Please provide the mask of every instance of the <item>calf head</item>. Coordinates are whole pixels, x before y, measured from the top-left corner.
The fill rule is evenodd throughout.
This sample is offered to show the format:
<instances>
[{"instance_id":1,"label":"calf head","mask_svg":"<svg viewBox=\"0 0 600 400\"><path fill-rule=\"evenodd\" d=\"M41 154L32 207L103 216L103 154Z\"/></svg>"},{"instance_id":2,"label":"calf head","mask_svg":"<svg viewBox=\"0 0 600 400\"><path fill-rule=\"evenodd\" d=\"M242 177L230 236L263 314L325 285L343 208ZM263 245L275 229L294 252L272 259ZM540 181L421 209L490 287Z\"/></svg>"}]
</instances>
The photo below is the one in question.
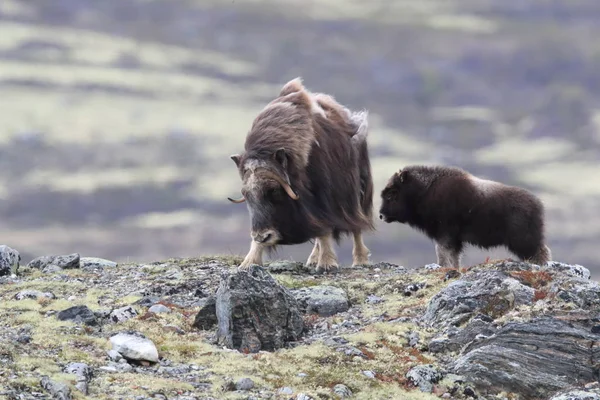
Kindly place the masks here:
<instances>
[{"instance_id":1,"label":"calf head","mask_svg":"<svg viewBox=\"0 0 600 400\"><path fill-rule=\"evenodd\" d=\"M380 219L387 223L395 222L406 223L410 217L411 213L411 197L414 193L415 187L413 180L414 179L407 170L400 170L389 179L387 184L381 193L381 197L382 201L380 209Z\"/></svg>"},{"instance_id":2,"label":"calf head","mask_svg":"<svg viewBox=\"0 0 600 400\"><path fill-rule=\"evenodd\" d=\"M285 233L282 227L289 220L290 214L295 208L299 197L292 187L288 172L288 155L285 149L281 148L269 154L253 155L232 155L231 159L236 163L242 180L242 197L236 200L228 198L232 203L239 203L246 202L251 218L251 235L253 240L265 246L272 246L284 239Z\"/></svg>"}]
</instances>

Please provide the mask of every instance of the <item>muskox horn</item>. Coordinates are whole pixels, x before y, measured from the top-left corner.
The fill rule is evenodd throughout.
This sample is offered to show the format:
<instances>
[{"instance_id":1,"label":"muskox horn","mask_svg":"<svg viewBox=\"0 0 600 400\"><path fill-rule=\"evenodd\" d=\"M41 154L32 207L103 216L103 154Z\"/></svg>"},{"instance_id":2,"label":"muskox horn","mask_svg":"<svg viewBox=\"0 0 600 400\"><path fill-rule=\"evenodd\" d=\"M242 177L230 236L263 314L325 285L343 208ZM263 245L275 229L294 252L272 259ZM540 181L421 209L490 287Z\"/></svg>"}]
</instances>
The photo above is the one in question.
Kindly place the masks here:
<instances>
[{"instance_id":1,"label":"muskox horn","mask_svg":"<svg viewBox=\"0 0 600 400\"><path fill-rule=\"evenodd\" d=\"M270 171L265 171L265 175L277 181L284 189L289 196L291 198L295 200L299 200L299 197L292 189L290 185L286 182L278 175Z\"/></svg>"},{"instance_id":2,"label":"muskox horn","mask_svg":"<svg viewBox=\"0 0 600 400\"><path fill-rule=\"evenodd\" d=\"M233 199L229 197L228 196L228 200L232 202L233 203L241 203L245 202L245 198L243 197L242 197L239 199Z\"/></svg>"}]
</instances>

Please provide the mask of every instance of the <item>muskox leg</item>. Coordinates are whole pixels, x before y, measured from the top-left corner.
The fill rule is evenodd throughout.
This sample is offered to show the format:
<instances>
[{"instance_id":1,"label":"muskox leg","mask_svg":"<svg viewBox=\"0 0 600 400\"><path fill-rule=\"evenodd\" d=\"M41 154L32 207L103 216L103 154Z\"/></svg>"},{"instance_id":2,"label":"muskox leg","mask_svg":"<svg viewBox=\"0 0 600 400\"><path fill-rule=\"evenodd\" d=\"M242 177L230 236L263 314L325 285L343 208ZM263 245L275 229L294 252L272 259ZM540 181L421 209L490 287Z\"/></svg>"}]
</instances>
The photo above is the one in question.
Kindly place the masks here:
<instances>
[{"instance_id":1,"label":"muskox leg","mask_svg":"<svg viewBox=\"0 0 600 400\"><path fill-rule=\"evenodd\" d=\"M363 242L362 233L359 231L353 233L353 267L369 265L369 255L370 251Z\"/></svg>"},{"instance_id":2,"label":"muskox leg","mask_svg":"<svg viewBox=\"0 0 600 400\"><path fill-rule=\"evenodd\" d=\"M337 258L332 244L331 235L320 237L317 240L319 247L319 257L316 269L316 273L320 273L335 272L338 268Z\"/></svg>"},{"instance_id":3,"label":"muskox leg","mask_svg":"<svg viewBox=\"0 0 600 400\"><path fill-rule=\"evenodd\" d=\"M537 251L535 255L528 260L530 262L534 264L542 266L551 261L552 257L551 251L549 247L545 245L542 245Z\"/></svg>"},{"instance_id":4,"label":"muskox leg","mask_svg":"<svg viewBox=\"0 0 600 400\"><path fill-rule=\"evenodd\" d=\"M319 242L318 238L315 242L313 249L306 263L307 266L314 266L318 264L320 253L320 249Z\"/></svg>"},{"instance_id":5,"label":"muskox leg","mask_svg":"<svg viewBox=\"0 0 600 400\"><path fill-rule=\"evenodd\" d=\"M461 247L447 245L439 243L436 243L435 247L437 258L437 264L443 267L455 268L459 268L460 266Z\"/></svg>"},{"instance_id":6,"label":"muskox leg","mask_svg":"<svg viewBox=\"0 0 600 400\"><path fill-rule=\"evenodd\" d=\"M253 264L262 265L263 251L264 247L259 243L253 240L249 251L245 258L238 268L238 270L246 270Z\"/></svg>"}]
</instances>

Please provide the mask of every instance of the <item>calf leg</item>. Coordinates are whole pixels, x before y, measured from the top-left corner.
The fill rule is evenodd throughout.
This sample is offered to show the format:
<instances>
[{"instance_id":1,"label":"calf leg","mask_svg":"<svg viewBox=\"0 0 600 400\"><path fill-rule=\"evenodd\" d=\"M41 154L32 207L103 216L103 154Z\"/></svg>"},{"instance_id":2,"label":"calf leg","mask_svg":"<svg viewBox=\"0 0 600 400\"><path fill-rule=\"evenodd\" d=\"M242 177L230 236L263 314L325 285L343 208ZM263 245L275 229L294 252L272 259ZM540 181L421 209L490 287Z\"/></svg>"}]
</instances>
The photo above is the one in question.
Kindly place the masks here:
<instances>
[{"instance_id":1,"label":"calf leg","mask_svg":"<svg viewBox=\"0 0 600 400\"><path fill-rule=\"evenodd\" d=\"M436 251L438 265L443 267L456 268L458 269L460 266L460 259L462 248L462 246L451 245L446 243L436 243L435 247Z\"/></svg>"},{"instance_id":2,"label":"calf leg","mask_svg":"<svg viewBox=\"0 0 600 400\"><path fill-rule=\"evenodd\" d=\"M319 241L320 240L316 239L315 242L313 249L306 263L306 265L310 267L314 266L318 263L320 254L320 250Z\"/></svg>"},{"instance_id":3,"label":"calf leg","mask_svg":"<svg viewBox=\"0 0 600 400\"><path fill-rule=\"evenodd\" d=\"M243 261L238 268L238 270L247 270L253 264L262 265L263 254L264 246L257 242L253 240L251 243L250 249L248 253Z\"/></svg>"},{"instance_id":4,"label":"calf leg","mask_svg":"<svg viewBox=\"0 0 600 400\"><path fill-rule=\"evenodd\" d=\"M353 267L369 265L369 249L365 245L363 241L362 235L363 234L359 231L353 233Z\"/></svg>"},{"instance_id":5,"label":"calf leg","mask_svg":"<svg viewBox=\"0 0 600 400\"><path fill-rule=\"evenodd\" d=\"M316 270L317 273L322 273L333 272L337 271L338 267L337 257L334 250L331 239L331 235L328 235L317 238L318 243L320 251L317 265Z\"/></svg>"}]
</instances>

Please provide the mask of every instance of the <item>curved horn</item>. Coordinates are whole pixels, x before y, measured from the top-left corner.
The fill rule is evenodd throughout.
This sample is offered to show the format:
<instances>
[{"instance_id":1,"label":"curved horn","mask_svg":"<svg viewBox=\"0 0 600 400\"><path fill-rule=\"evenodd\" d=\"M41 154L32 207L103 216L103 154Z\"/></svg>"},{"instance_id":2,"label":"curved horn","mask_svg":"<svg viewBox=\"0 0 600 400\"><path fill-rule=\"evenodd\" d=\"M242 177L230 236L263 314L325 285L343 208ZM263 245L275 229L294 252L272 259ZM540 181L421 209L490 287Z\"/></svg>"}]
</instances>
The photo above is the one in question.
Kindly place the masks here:
<instances>
[{"instance_id":1,"label":"curved horn","mask_svg":"<svg viewBox=\"0 0 600 400\"><path fill-rule=\"evenodd\" d=\"M227 199L233 203L237 203L236 204L245 202L245 198L243 197L242 197L239 199L233 199L229 197Z\"/></svg>"},{"instance_id":2,"label":"curved horn","mask_svg":"<svg viewBox=\"0 0 600 400\"><path fill-rule=\"evenodd\" d=\"M277 181L284 189L290 198L291 198L298 201L299 197L292 189L290 185L286 182L278 175L272 172L267 170L266 172L265 170L265 175Z\"/></svg>"}]
</instances>

